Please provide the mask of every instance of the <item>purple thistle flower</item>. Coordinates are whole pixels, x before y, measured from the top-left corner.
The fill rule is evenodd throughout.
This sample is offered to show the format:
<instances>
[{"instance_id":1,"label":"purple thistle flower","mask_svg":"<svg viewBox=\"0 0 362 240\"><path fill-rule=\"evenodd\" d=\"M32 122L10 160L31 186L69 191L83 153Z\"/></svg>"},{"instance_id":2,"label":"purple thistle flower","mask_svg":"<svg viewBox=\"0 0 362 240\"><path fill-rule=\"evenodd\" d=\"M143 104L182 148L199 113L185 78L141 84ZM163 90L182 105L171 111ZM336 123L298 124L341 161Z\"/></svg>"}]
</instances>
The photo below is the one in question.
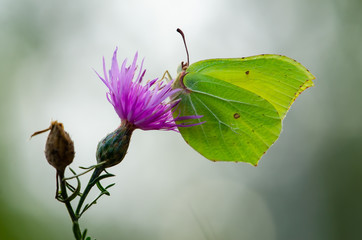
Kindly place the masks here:
<instances>
[{"instance_id":1,"label":"purple thistle flower","mask_svg":"<svg viewBox=\"0 0 362 240\"><path fill-rule=\"evenodd\" d=\"M167 83L163 79L159 80L157 78L142 85L143 78L146 71L142 69L143 65L143 59L136 78L137 62L138 54L136 53L133 61L130 66L126 66L128 60L124 60L119 69L117 58L117 47L113 55L111 68L107 75L104 57L103 60L104 79L98 73L96 73L108 88L107 99L113 106L118 115L121 119L123 123L133 128L137 128L145 130L172 130L177 131L177 127L188 127L201 124L202 123L188 124L184 122L176 125L175 121L183 121L193 119L197 119L203 116L184 116L172 117L179 100L173 99L181 89L172 89L173 80Z\"/></svg>"}]
</instances>

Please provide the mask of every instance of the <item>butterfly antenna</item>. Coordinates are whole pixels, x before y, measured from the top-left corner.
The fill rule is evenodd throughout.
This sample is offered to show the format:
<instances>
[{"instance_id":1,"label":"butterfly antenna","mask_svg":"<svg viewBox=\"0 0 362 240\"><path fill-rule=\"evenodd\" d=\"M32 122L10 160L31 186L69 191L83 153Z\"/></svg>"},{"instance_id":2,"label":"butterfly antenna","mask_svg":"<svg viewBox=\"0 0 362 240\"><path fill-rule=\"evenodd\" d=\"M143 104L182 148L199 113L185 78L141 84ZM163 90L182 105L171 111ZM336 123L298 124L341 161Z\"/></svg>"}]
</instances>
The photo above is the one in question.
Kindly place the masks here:
<instances>
[{"instance_id":1,"label":"butterfly antenna","mask_svg":"<svg viewBox=\"0 0 362 240\"><path fill-rule=\"evenodd\" d=\"M180 34L182 37L184 43L187 56L187 65L185 66L189 66L189 55L187 46L184 33L183 32L181 29L177 28L177 32L180 33Z\"/></svg>"}]
</instances>

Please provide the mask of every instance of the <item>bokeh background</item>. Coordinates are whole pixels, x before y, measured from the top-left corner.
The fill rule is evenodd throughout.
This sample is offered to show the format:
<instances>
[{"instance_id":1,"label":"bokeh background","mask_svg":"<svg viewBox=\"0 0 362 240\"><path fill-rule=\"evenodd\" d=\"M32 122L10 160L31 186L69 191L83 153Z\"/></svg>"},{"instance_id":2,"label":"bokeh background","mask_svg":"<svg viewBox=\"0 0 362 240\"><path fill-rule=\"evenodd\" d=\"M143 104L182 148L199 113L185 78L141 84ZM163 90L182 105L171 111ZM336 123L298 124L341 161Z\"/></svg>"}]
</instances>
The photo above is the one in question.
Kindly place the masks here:
<instances>
[{"instance_id":1,"label":"bokeh background","mask_svg":"<svg viewBox=\"0 0 362 240\"><path fill-rule=\"evenodd\" d=\"M269 53L282 54L298 60L316 76L316 87L309 89L298 98L287 115L280 138L261 160L258 168L242 163L214 163L205 159L187 145L178 133L136 130L128 154L121 164L109 170L117 176L107 182L117 183L111 190L111 196L103 198L83 216L80 223L82 228L87 227L91 236L100 240L124 239L191 240L244 239L313 240L362 239L362 78L362 2L358 0L266 0L248 1L244 0L124 1L88 1L0 0L0 152L0 239L73 239L70 220L64 206L55 200L55 171L46 161L43 152L47 134L28 139L33 132L48 127L52 119L62 121L75 143L76 157L72 167L78 171L78 166L89 166L95 162L95 149L99 140L119 125L119 119L105 97L106 89L93 70L102 71L102 55L109 65L115 46L119 47L119 59L132 58L137 50L145 58L146 78L160 77L167 69L175 76L177 67L186 57L182 41L175 30L178 26L185 32L192 63L203 59L221 57L238 57Z\"/></svg>"}]
</instances>

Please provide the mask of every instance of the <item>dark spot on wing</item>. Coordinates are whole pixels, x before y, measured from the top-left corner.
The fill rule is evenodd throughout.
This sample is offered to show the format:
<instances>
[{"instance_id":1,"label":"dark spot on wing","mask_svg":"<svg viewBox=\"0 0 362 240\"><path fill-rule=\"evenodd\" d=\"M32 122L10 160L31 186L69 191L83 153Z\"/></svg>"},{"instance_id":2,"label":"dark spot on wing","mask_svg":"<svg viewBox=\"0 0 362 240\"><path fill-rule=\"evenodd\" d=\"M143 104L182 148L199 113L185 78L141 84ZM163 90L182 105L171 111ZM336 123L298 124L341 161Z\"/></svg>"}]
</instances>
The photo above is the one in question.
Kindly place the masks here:
<instances>
[{"instance_id":1,"label":"dark spot on wing","mask_svg":"<svg viewBox=\"0 0 362 240\"><path fill-rule=\"evenodd\" d=\"M249 70L244 73L247 75L249 75L250 71Z\"/></svg>"},{"instance_id":2,"label":"dark spot on wing","mask_svg":"<svg viewBox=\"0 0 362 240\"><path fill-rule=\"evenodd\" d=\"M238 113L234 113L233 117L236 119L240 118L240 114Z\"/></svg>"}]
</instances>

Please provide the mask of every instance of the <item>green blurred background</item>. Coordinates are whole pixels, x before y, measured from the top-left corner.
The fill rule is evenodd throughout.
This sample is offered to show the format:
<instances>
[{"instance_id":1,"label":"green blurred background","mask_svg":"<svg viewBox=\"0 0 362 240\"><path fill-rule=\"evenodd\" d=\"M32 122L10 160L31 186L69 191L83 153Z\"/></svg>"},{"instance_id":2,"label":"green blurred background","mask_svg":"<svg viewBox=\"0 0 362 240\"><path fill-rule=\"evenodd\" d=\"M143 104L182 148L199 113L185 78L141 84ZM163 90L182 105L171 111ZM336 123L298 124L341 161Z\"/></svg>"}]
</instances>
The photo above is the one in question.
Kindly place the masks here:
<instances>
[{"instance_id":1,"label":"green blurred background","mask_svg":"<svg viewBox=\"0 0 362 240\"><path fill-rule=\"evenodd\" d=\"M177 65L186 58L182 40L175 30L178 26L185 32L192 62L203 59L221 57L238 57L269 53L282 54L298 60L316 76L316 87L309 89L298 98L286 118L281 136L256 167L241 163L212 163L191 149L178 133L137 130L134 134L128 154L122 164L111 169L117 176L112 179L117 184L111 191L111 197L105 197L81 218L81 228L87 227L91 236L99 240L114 239L204 239L283 240L362 239L362 93L362 0L281 0L273 1L219 0L149 1L145 0L125 1L85 1L0 0L0 95L1 117L0 132L0 239L72 239L71 224L64 206L55 200L55 171L46 161L43 152L47 134L38 136L29 141L29 136L35 131L47 128L52 120L62 121L75 142L76 156L73 167L93 165L97 141L118 127L119 119L105 97L106 88L92 70L102 71L101 59L104 55L108 65L115 46L119 47L119 59L132 58L136 51L145 58L146 78L160 77L167 68L175 77Z\"/></svg>"}]
</instances>

